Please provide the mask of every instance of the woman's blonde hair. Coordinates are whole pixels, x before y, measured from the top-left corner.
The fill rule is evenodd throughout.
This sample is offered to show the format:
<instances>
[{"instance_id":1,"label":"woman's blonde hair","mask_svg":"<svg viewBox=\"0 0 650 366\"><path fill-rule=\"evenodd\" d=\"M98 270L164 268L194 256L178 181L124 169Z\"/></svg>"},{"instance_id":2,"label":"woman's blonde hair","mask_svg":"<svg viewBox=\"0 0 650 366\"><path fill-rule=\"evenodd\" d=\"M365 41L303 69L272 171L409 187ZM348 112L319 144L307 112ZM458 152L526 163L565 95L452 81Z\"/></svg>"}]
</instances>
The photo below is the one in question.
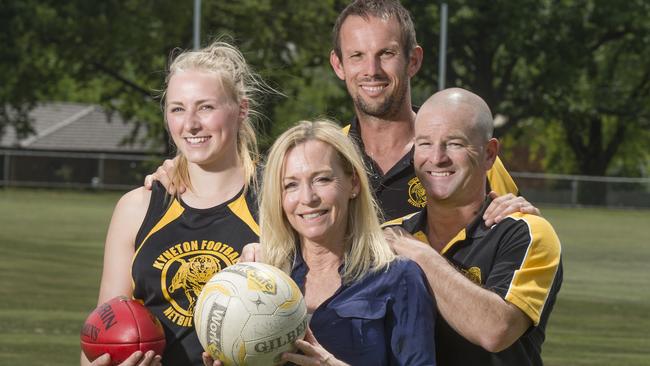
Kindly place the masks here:
<instances>
[{"instance_id":1,"label":"woman's blonde hair","mask_svg":"<svg viewBox=\"0 0 650 366\"><path fill-rule=\"evenodd\" d=\"M293 260L297 254L298 234L291 226L283 210L283 192L282 177L285 157L291 149L308 141L321 141L328 144L334 148L347 175L357 177L360 187L359 194L350 201L345 236L345 246L344 271L342 277L343 283L348 283L359 279L369 272L386 268L395 257L384 238L378 219L378 207L371 191L364 164L356 145L342 132L339 126L328 120L321 119L314 121L302 121L282 134L271 147L265 167L261 193L260 214L260 241L263 253L266 262L284 270L290 272Z\"/></svg>"},{"instance_id":2,"label":"woman's blonde hair","mask_svg":"<svg viewBox=\"0 0 650 366\"><path fill-rule=\"evenodd\" d=\"M274 90L252 71L241 52L235 46L223 41L215 41L211 45L198 50L182 52L176 56L170 56L170 64L165 82L165 88L162 95L163 111L166 104L166 92L170 79L178 72L190 70L196 70L216 74L221 88L241 109L242 103L246 104L248 112L242 121L237 136L237 153L244 169L245 182L245 191L251 185L255 187L257 183L256 166L259 160L256 134L250 117L260 114L256 111L257 104L254 96L260 93ZM188 169L188 162L181 152L177 151L177 167L171 182L177 186L182 185L192 189Z\"/></svg>"}]
</instances>

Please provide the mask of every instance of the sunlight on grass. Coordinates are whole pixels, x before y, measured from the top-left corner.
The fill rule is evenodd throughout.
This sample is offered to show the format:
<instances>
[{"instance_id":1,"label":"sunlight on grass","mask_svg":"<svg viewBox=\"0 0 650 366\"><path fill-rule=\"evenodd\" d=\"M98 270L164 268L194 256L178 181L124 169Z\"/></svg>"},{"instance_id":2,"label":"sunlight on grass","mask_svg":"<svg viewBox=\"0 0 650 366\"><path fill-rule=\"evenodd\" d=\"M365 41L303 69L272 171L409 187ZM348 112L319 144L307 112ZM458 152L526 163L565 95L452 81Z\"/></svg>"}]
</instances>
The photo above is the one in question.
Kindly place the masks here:
<instances>
[{"instance_id":1,"label":"sunlight on grass","mask_svg":"<svg viewBox=\"0 0 650 366\"><path fill-rule=\"evenodd\" d=\"M80 327L86 316L95 306L100 276L104 237L113 207L120 195L116 193L73 192L38 190L0 190L0 222L4 223L0 235L0 275L3 280L0 295L4 300L0 305L0 365L37 364L58 366L78 364ZM555 366L580 365L599 366L622 365L631 366L650 365L650 342L646 332L650 327L650 245L648 238L650 211L587 209L543 208L542 213L556 228L563 246L564 283L547 329L547 340L542 348L545 365Z\"/></svg>"}]
</instances>

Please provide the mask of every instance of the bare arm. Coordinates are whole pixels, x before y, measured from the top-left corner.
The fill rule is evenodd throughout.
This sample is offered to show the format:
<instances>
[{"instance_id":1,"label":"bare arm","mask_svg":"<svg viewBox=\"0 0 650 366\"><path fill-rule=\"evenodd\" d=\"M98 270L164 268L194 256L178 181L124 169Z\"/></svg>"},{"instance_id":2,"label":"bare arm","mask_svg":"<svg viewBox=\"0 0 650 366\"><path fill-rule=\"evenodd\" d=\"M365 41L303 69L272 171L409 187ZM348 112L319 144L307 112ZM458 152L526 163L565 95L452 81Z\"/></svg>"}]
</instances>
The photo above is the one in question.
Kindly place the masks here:
<instances>
[{"instance_id":1,"label":"bare arm","mask_svg":"<svg viewBox=\"0 0 650 366\"><path fill-rule=\"evenodd\" d=\"M135 238L148 208L151 192L141 187L125 194L119 201L114 210L109 227L105 243L102 275L98 299L98 304L101 304L116 296L132 297L131 263L135 250ZM154 356L152 351L145 355L137 352L121 365L155 365L160 364L160 356ZM103 355L91 364L82 352L81 357L81 365L109 365L110 357Z\"/></svg>"},{"instance_id":2,"label":"bare arm","mask_svg":"<svg viewBox=\"0 0 650 366\"><path fill-rule=\"evenodd\" d=\"M116 296L123 295L128 297L132 296L131 263L135 250L135 241L137 233L144 219L149 203L151 193L142 188L138 188L125 194L116 205L109 227L105 244L103 267L98 302L100 304Z\"/></svg>"},{"instance_id":3,"label":"bare arm","mask_svg":"<svg viewBox=\"0 0 650 366\"><path fill-rule=\"evenodd\" d=\"M497 294L475 284L460 273L443 257L431 247L414 238L400 228L389 228L384 231L388 239L396 253L412 259L421 267L434 294L439 312L443 317L455 330L469 341L478 345L491 352L498 352L508 347L518 339L532 325L532 321L520 309L504 300Z\"/></svg>"}]
</instances>

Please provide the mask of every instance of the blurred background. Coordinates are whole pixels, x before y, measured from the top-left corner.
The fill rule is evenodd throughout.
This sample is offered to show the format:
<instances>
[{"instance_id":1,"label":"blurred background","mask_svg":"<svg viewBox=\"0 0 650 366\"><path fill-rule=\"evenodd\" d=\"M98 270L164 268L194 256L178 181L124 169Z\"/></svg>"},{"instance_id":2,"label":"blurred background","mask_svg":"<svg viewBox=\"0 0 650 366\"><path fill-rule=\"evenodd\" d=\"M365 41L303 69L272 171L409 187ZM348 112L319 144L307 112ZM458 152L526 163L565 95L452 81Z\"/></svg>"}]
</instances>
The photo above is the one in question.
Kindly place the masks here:
<instances>
[{"instance_id":1,"label":"blurred background","mask_svg":"<svg viewBox=\"0 0 650 366\"><path fill-rule=\"evenodd\" d=\"M337 15L349 1L259 0L199 1L199 15L192 0L0 0L0 247L0 279L0 364L68 365L78 362L78 328L96 301L104 236L113 206L121 193L142 183L144 177L173 152L163 126L159 97L169 56L176 49L193 49L197 30L202 47L218 37L229 37L243 52L256 71L286 97L272 96L263 101L262 116L257 122L263 151L270 146L275 136L300 119L328 116L346 124L353 116L352 103L329 65L330 31ZM597 0L473 0L441 1L403 0L415 20L418 41L426 53L421 71L412 80L414 105L420 104L443 84L473 90L487 101L497 119L496 133L503 143L501 157L525 196L554 224L564 245L565 282L549 326L543 355L548 365L650 365L650 342L645 332L650 325L650 108L650 3L646 0L613 1ZM444 80L440 77L441 9L447 7Z\"/></svg>"}]
</instances>

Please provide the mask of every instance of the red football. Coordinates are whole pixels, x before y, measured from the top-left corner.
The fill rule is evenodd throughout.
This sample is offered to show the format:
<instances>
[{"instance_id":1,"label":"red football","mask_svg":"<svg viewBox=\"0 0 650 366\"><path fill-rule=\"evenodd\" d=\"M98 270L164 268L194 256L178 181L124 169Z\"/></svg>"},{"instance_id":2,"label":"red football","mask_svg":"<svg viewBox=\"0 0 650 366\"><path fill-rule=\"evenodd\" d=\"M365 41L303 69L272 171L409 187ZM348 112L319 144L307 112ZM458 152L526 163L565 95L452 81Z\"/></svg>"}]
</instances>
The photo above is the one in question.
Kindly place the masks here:
<instances>
[{"instance_id":1,"label":"red football","mask_svg":"<svg viewBox=\"0 0 650 366\"><path fill-rule=\"evenodd\" d=\"M110 353L112 365L116 365L122 362L135 352L139 350L145 352L152 350L161 356L165 345L165 335L159 320L138 301L119 296L112 299L96 308L87 318L81 331L81 347L87 358L91 361L105 353Z\"/></svg>"}]
</instances>

